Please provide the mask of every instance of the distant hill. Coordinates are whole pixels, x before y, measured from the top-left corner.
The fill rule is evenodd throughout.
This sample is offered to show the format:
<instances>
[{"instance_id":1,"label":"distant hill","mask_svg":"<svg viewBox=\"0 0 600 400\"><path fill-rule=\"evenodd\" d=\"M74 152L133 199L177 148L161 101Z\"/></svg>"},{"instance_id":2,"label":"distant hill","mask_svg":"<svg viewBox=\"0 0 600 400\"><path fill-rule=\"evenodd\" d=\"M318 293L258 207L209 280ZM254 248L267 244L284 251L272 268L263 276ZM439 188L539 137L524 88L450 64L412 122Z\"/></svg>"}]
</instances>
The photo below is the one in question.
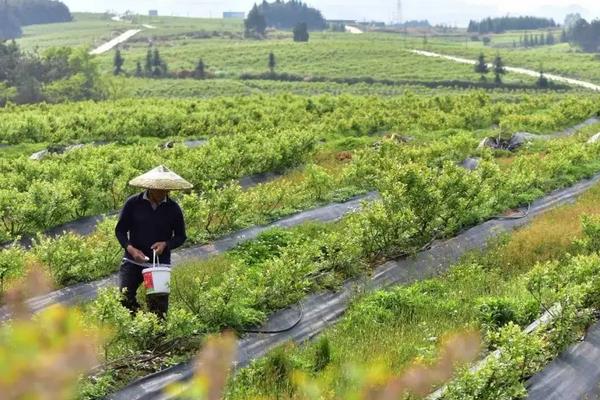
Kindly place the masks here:
<instances>
[{"instance_id":1,"label":"distant hill","mask_svg":"<svg viewBox=\"0 0 600 400\"><path fill-rule=\"evenodd\" d=\"M63 22L67 22L72 20L72 16L68 7L63 3L59 1L47 0L9 0L0 2L0 40L10 39L20 37L22 33L21 27L28 25Z\"/></svg>"}]
</instances>

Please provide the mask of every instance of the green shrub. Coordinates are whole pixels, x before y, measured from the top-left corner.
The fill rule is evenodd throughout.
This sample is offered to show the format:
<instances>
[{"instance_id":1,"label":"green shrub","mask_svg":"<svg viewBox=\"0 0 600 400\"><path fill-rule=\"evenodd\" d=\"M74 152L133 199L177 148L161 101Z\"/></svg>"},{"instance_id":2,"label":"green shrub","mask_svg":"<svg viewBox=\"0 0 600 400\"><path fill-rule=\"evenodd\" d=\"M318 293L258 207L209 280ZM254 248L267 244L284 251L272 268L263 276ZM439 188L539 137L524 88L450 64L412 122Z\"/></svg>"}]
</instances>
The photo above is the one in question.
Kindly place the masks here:
<instances>
[{"instance_id":1,"label":"green shrub","mask_svg":"<svg viewBox=\"0 0 600 400\"><path fill-rule=\"evenodd\" d=\"M97 229L92 235L85 237L69 232L55 238L39 236L32 250L33 254L43 263L48 266L51 276L57 285L64 286L80 282L85 282L104 277L117 270L123 251L113 237L114 220L108 220L99 224Z\"/></svg>"},{"instance_id":2,"label":"green shrub","mask_svg":"<svg viewBox=\"0 0 600 400\"><path fill-rule=\"evenodd\" d=\"M582 227L583 237L575 242L575 244L578 250L587 253L597 252L600 251L600 216L594 215L584 215L582 218Z\"/></svg>"},{"instance_id":3,"label":"green shrub","mask_svg":"<svg viewBox=\"0 0 600 400\"><path fill-rule=\"evenodd\" d=\"M142 351L157 346L160 342L161 337L165 334L165 330L166 326L156 314L150 312L138 311L127 328L126 332L128 339L132 342L131 347L137 351Z\"/></svg>"},{"instance_id":4,"label":"green shrub","mask_svg":"<svg viewBox=\"0 0 600 400\"><path fill-rule=\"evenodd\" d=\"M528 301L524 301L520 299L514 299L493 297L481 299L478 311L478 319L483 326L489 329L498 329L512 322L518 325L523 326L533 321L539 313L539 304L534 300Z\"/></svg>"},{"instance_id":5,"label":"green shrub","mask_svg":"<svg viewBox=\"0 0 600 400\"><path fill-rule=\"evenodd\" d=\"M0 299L5 289L5 284L12 279L18 278L24 274L26 263L26 251L21 247L17 245L12 245L0 250Z\"/></svg>"},{"instance_id":6,"label":"green shrub","mask_svg":"<svg viewBox=\"0 0 600 400\"><path fill-rule=\"evenodd\" d=\"M282 228L274 228L262 233L255 239L241 244L237 246L231 251L231 255L248 266L254 266L262 263L266 261L280 256L284 248L289 246L302 240L302 236L295 232Z\"/></svg>"},{"instance_id":7,"label":"green shrub","mask_svg":"<svg viewBox=\"0 0 600 400\"><path fill-rule=\"evenodd\" d=\"M330 200L332 190L334 186L334 178L322 167L314 164L310 164L305 168L306 174L306 179L304 182L306 192L310 193L316 201L321 202Z\"/></svg>"},{"instance_id":8,"label":"green shrub","mask_svg":"<svg viewBox=\"0 0 600 400\"><path fill-rule=\"evenodd\" d=\"M262 287L249 280L246 267L235 261L225 258L218 258L204 263L184 265L173 271L171 282L172 301L194 314L198 317L199 324L206 326L210 332L216 332L226 328L238 329L257 324L265 320L266 316L265 311L256 308Z\"/></svg>"}]
</instances>

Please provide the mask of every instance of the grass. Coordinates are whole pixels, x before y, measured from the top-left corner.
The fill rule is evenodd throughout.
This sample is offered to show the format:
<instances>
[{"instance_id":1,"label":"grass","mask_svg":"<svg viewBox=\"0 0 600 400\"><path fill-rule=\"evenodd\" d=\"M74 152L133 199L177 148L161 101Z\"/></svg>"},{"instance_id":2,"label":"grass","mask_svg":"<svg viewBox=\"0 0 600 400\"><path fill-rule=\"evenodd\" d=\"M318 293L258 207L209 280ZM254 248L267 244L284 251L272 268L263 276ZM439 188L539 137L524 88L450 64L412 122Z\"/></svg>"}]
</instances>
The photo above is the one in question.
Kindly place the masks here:
<instances>
[{"instance_id":1,"label":"grass","mask_svg":"<svg viewBox=\"0 0 600 400\"><path fill-rule=\"evenodd\" d=\"M581 215L600 215L600 186L594 186L577 200L574 204L562 206L537 217L527 227L514 232L506 242L501 244L495 249L490 251L490 258L496 258L498 264L509 270L511 269L522 270L537 263L557 259L574 250L572 244L573 240L580 238L582 234Z\"/></svg>"}]
</instances>

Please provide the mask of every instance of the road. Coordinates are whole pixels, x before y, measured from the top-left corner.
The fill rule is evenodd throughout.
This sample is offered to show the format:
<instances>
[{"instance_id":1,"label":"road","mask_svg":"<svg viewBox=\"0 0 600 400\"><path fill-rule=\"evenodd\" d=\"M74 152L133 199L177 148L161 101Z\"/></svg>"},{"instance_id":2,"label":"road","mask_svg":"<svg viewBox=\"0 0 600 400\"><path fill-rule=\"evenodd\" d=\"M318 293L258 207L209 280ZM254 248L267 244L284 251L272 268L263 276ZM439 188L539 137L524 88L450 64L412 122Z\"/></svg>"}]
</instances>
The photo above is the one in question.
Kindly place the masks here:
<instances>
[{"instance_id":1,"label":"road","mask_svg":"<svg viewBox=\"0 0 600 400\"><path fill-rule=\"evenodd\" d=\"M360 34L365 33L360 29L356 27L352 26L350 26L346 25L345 28L346 32L348 32L354 34Z\"/></svg>"},{"instance_id":2,"label":"road","mask_svg":"<svg viewBox=\"0 0 600 400\"><path fill-rule=\"evenodd\" d=\"M141 29L132 29L128 30L115 38L91 51L90 52L91 55L97 55L102 54L110 50L119 44L126 41L138 33L142 31Z\"/></svg>"},{"instance_id":3,"label":"road","mask_svg":"<svg viewBox=\"0 0 600 400\"><path fill-rule=\"evenodd\" d=\"M548 79L557 82L564 83L589 89L596 91L600 91L600 86L587 81L583 81L565 77L559 75L544 73L544 76ZM475 65L477 61L469 59L420 50L410 50L412 53L424 56L444 59L465 64ZM539 77L540 72L523 68L515 67L504 67L509 72L535 77ZM489 64L490 68L493 65Z\"/></svg>"}]
</instances>

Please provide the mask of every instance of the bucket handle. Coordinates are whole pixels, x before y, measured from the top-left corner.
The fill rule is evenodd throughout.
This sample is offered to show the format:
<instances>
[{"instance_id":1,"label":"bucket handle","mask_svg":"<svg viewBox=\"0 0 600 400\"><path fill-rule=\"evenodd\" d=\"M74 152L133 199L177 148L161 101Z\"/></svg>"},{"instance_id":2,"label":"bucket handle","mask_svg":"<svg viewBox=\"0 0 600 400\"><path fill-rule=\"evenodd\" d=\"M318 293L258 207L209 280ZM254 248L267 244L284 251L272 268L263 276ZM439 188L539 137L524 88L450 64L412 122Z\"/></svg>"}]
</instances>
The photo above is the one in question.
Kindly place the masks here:
<instances>
[{"instance_id":1,"label":"bucket handle","mask_svg":"<svg viewBox=\"0 0 600 400\"><path fill-rule=\"evenodd\" d=\"M157 253L155 249L153 249L153 263L152 267L155 268L157 267L158 261L158 257Z\"/></svg>"}]
</instances>

